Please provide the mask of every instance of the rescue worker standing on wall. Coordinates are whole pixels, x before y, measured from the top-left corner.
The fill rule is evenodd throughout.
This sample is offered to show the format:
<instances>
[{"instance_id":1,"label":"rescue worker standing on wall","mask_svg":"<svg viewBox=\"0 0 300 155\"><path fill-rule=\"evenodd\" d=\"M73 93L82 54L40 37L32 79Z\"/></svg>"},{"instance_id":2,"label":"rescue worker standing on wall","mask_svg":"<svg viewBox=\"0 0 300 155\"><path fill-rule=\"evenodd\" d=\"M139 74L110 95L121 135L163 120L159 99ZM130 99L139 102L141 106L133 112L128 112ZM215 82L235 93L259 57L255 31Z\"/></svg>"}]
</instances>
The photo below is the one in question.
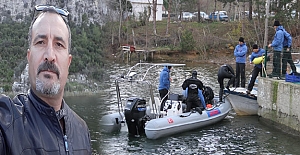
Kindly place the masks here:
<instances>
[{"instance_id":1,"label":"rescue worker standing on wall","mask_svg":"<svg viewBox=\"0 0 300 155\"><path fill-rule=\"evenodd\" d=\"M187 103L187 107L186 112L189 112L192 108L196 108L197 112L199 109L196 107L200 107L202 111L206 107L203 107L199 98L198 93L198 89L203 90L203 83L198 79L197 78L197 72L195 71L192 72L192 77L185 80L182 85L183 90L186 90L188 88L186 103Z\"/></svg>"},{"instance_id":2,"label":"rescue worker standing on wall","mask_svg":"<svg viewBox=\"0 0 300 155\"><path fill-rule=\"evenodd\" d=\"M284 33L283 28L280 24L279 21L274 21L274 26L273 24L274 29L276 32L273 40L271 44L268 45L269 48L273 47L273 69L272 73L267 76L271 77L269 78L276 77L280 78L281 66L281 52L283 48L284 37Z\"/></svg>"},{"instance_id":3,"label":"rescue worker standing on wall","mask_svg":"<svg viewBox=\"0 0 300 155\"><path fill-rule=\"evenodd\" d=\"M223 102L222 101L224 86L224 79L226 78L230 79L227 84L226 87L230 92L230 89L229 88L232 83L234 86L235 78L234 71L232 67L229 65L225 64L221 66L218 72L218 82L220 86L219 95L219 102Z\"/></svg>"}]
</instances>

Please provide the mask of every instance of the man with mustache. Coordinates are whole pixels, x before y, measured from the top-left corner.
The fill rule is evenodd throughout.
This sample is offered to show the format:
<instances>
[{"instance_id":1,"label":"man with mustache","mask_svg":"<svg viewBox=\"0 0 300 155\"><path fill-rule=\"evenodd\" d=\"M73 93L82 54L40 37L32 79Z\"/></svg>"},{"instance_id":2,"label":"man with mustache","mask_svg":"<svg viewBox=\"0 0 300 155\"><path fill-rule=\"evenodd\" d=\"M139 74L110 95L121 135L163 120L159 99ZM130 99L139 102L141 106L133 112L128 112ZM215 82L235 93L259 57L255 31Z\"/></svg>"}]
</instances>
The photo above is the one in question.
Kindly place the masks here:
<instances>
[{"instance_id":1,"label":"man with mustache","mask_svg":"<svg viewBox=\"0 0 300 155\"><path fill-rule=\"evenodd\" d=\"M31 87L27 94L19 94L12 99L4 95L0 95L0 155L18 155L22 154L27 155L53 154L58 155L87 155L91 154L91 143L89 130L86 124L65 102L63 98L65 85L66 85L69 67L72 59L70 52L71 38L71 32L66 20L63 18L68 16L68 12L64 10L56 8L52 6L36 6L34 11L40 11L39 15L35 17L29 29L28 38L29 44L29 48L27 52L27 58L29 66L29 79Z\"/></svg>"}]
</instances>

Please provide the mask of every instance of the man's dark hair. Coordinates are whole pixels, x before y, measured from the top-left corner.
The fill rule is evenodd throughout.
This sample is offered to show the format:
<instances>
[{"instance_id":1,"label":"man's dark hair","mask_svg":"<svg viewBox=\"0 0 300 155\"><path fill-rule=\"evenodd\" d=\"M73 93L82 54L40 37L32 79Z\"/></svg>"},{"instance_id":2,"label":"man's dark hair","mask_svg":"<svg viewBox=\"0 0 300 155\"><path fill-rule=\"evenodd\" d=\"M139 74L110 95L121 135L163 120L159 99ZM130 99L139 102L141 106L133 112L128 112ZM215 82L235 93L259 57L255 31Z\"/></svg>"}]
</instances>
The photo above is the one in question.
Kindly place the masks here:
<instances>
[{"instance_id":1,"label":"man's dark hair","mask_svg":"<svg viewBox=\"0 0 300 155\"><path fill-rule=\"evenodd\" d=\"M197 78L197 71L192 71L192 78Z\"/></svg>"}]
</instances>

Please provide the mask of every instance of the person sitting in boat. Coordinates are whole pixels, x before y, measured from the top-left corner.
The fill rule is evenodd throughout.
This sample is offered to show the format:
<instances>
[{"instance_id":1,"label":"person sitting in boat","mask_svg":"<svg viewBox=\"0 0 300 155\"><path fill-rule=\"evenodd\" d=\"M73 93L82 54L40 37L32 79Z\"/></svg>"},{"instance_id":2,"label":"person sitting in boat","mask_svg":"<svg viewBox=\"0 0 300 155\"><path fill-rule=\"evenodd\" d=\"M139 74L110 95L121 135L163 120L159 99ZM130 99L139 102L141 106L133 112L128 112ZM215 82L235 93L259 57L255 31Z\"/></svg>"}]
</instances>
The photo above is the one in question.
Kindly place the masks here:
<instances>
[{"instance_id":1,"label":"person sitting in boat","mask_svg":"<svg viewBox=\"0 0 300 155\"><path fill-rule=\"evenodd\" d=\"M200 100L203 107L206 107L206 103L207 103L205 99L204 92L200 89L198 89L198 97ZM182 94L186 99L188 95L188 88L185 90L183 90ZM185 108L184 109L185 111Z\"/></svg>"},{"instance_id":2,"label":"person sitting in boat","mask_svg":"<svg viewBox=\"0 0 300 155\"><path fill-rule=\"evenodd\" d=\"M248 87L246 93L249 94L252 90L256 79L259 73L260 73L260 76L262 76L262 62L259 63L254 65L254 67L252 71L252 75L250 80L250 84L249 82ZM257 44L254 44L252 48L253 48L253 51L250 57L250 64L253 64L253 60L256 58L261 57L265 54L265 50L261 48L259 48Z\"/></svg>"},{"instance_id":3,"label":"person sitting in boat","mask_svg":"<svg viewBox=\"0 0 300 155\"><path fill-rule=\"evenodd\" d=\"M163 111L164 105L166 101L168 98L168 94L170 87L170 80L171 82L170 74L169 74L172 67L173 66L165 66L162 70L160 74L158 90L159 90L160 97L162 101L161 102L160 111Z\"/></svg>"},{"instance_id":4,"label":"person sitting in boat","mask_svg":"<svg viewBox=\"0 0 300 155\"><path fill-rule=\"evenodd\" d=\"M197 78L197 72L195 71L192 72L192 77L185 80L182 85L183 90L186 90L188 87L187 94L187 100L186 98L187 107L186 112L188 112L193 108L200 107L201 111L202 110L205 108L200 102L200 100L198 96L199 92L198 89L203 90L203 83L198 79Z\"/></svg>"},{"instance_id":5,"label":"person sitting in boat","mask_svg":"<svg viewBox=\"0 0 300 155\"><path fill-rule=\"evenodd\" d=\"M214 93L211 87L207 86L204 86L203 92L203 96L205 101L205 104L203 105L212 104L213 103Z\"/></svg>"},{"instance_id":6,"label":"person sitting in boat","mask_svg":"<svg viewBox=\"0 0 300 155\"><path fill-rule=\"evenodd\" d=\"M222 102L224 86L224 79L226 78L230 79L227 84L226 89L231 90L229 88L232 83L234 87L235 77L234 71L233 69L230 65L226 64L225 64L223 65L219 68L218 75L218 82L220 86L219 95L219 102Z\"/></svg>"}]
</instances>

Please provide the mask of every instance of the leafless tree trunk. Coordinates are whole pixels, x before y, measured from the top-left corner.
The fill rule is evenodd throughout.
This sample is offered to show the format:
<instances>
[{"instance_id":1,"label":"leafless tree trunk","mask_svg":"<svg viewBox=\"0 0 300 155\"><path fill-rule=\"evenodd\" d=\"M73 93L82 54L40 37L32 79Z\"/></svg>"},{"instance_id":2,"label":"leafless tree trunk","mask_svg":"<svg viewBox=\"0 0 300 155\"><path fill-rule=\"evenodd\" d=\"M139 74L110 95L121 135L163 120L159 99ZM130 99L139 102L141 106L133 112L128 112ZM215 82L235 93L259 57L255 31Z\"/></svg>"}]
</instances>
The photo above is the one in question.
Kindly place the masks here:
<instances>
[{"instance_id":1,"label":"leafless tree trunk","mask_svg":"<svg viewBox=\"0 0 300 155\"><path fill-rule=\"evenodd\" d=\"M148 30L149 20L151 13L151 7L149 6L147 10L149 10L145 12L147 12L146 22L145 20L146 28L146 49L148 49Z\"/></svg>"},{"instance_id":2,"label":"leafless tree trunk","mask_svg":"<svg viewBox=\"0 0 300 155\"><path fill-rule=\"evenodd\" d=\"M119 0L119 4L120 6L119 5L120 9L119 24L119 34L118 35L119 43L121 43L121 33L122 19L122 4L121 0Z\"/></svg>"},{"instance_id":3,"label":"leafless tree trunk","mask_svg":"<svg viewBox=\"0 0 300 155\"><path fill-rule=\"evenodd\" d=\"M156 19L157 5L157 0L153 0L153 31L154 35L157 35L156 26Z\"/></svg>"},{"instance_id":4,"label":"leafless tree trunk","mask_svg":"<svg viewBox=\"0 0 300 155\"><path fill-rule=\"evenodd\" d=\"M168 0L168 15L167 24L166 35L170 34L169 33L170 17L171 11L172 0Z\"/></svg>"},{"instance_id":5,"label":"leafless tree trunk","mask_svg":"<svg viewBox=\"0 0 300 155\"><path fill-rule=\"evenodd\" d=\"M244 19L245 17L245 1L243 1L243 9ZM244 22L243 21L245 20L242 20L242 35L244 35Z\"/></svg>"},{"instance_id":6,"label":"leafless tree trunk","mask_svg":"<svg viewBox=\"0 0 300 155\"><path fill-rule=\"evenodd\" d=\"M300 0L297 0L296 5L297 3L296 13L295 11L296 15L295 13L295 19L299 19L300 7ZM297 22L297 24L298 24L298 23Z\"/></svg>"},{"instance_id":7,"label":"leafless tree trunk","mask_svg":"<svg viewBox=\"0 0 300 155\"><path fill-rule=\"evenodd\" d=\"M253 5L252 0L249 0L249 20L252 20L252 9L253 11L252 6Z\"/></svg>"},{"instance_id":8,"label":"leafless tree trunk","mask_svg":"<svg viewBox=\"0 0 300 155\"><path fill-rule=\"evenodd\" d=\"M263 46L266 47L267 46L268 38L268 24L269 12L270 0L267 0L266 3L266 11L265 26L265 31L264 42Z\"/></svg>"},{"instance_id":9,"label":"leafless tree trunk","mask_svg":"<svg viewBox=\"0 0 300 155\"><path fill-rule=\"evenodd\" d=\"M197 6L198 16L198 23L200 23L202 16L201 18L200 9L200 0L198 0L198 4L197 2L198 6L197 4L198 8Z\"/></svg>"},{"instance_id":10,"label":"leafless tree trunk","mask_svg":"<svg viewBox=\"0 0 300 155\"><path fill-rule=\"evenodd\" d=\"M235 22L238 18L239 19L240 16L239 11L239 4L238 0L236 0L235 11L234 16L234 20Z\"/></svg>"},{"instance_id":11,"label":"leafless tree trunk","mask_svg":"<svg viewBox=\"0 0 300 155\"><path fill-rule=\"evenodd\" d=\"M216 10L217 0L215 0L214 13Z\"/></svg>"}]
</instances>

